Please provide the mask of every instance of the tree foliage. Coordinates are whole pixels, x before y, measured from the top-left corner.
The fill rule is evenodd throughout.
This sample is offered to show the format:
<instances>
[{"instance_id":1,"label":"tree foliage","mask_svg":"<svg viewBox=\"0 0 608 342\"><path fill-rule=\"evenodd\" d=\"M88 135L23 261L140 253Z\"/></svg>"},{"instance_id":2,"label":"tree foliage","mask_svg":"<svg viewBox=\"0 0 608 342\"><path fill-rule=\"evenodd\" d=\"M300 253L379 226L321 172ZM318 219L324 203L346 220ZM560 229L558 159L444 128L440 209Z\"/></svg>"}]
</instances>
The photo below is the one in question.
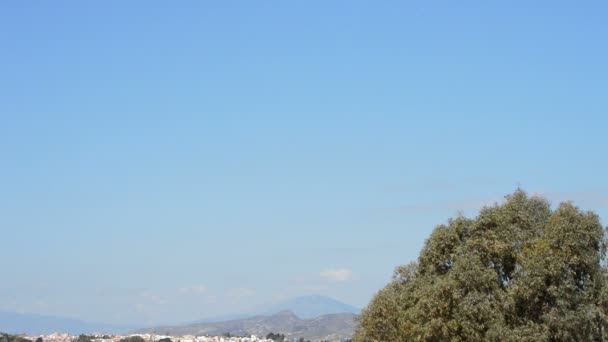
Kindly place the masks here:
<instances>
[{"instance_id":1,"label":"tree foliage","mask_svg":"<svg viewBox=\"0 0 608 342\"><path fill-rule=\"evenodd\" d=\"M272 333L272 332L266 335L266 339L270 339L276 342L281 342L285 341L286 338L284 334L276 333Z\"/></svg>"},{"instance_id":2,"label":"tree foliage","mask_svg":"<svg viewBox=\"0 0 608 342\"><path fill-rule=\"evenodd\" d=\"M95 337L91 335L81 334L81 336L80 334L76 340L76 342L90 342L95 339Z\"/></svg>"},{"instance_id":3,"label":"tree foliage","mask_svg":"<svg viewBox=\"0 0 608 342\"><path fill-rule=\"evenodd\" d=\"M24 337L16 335L12 335L0 332L0 342L32 342L32 341Z\"/></svg>"},{"instance_id":4,"label":"tree foliage","mask_svg":"<svg viewBox=\"0 0 608 342\"><path fill-rule=\"evenodd\" d=\"M140 336L138 336L134 335L136 336L131 336L123 338L118 342L147 342Z\"/></svg>"},{"instance_id":5,"label":"tree foliage","mask_svg":"<svg viewBox=\"0 0 608 342\"><path fill-rule=\"evenodd\" d=\"M501 204L483 208L475 219L457 217L435 228L423 247L417 262L397 268L391 282L378 292L362 313L354 341L608 341L608 273L605 266L606 244L606 232L595 213L582 211L570 203L562 203L554 211L547 200L536 196L530 196L518 189Z\"/></svg>"}]
</instances>

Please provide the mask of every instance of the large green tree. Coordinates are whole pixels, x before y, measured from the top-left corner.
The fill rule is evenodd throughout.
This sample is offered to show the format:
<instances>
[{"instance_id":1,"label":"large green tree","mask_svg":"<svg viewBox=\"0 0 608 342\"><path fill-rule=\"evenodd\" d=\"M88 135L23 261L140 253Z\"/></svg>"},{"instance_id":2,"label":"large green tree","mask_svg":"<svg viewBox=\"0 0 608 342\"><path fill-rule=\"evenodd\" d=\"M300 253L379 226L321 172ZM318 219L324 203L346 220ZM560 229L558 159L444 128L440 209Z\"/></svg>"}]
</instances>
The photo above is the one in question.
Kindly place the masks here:
<instances>
[{"instance_id":1,"label":"large green tree","mask_svg":"<svg viewBox=\"0 0 608 342\"><path fill-rule=\"evenodd\" d=\"M392 281L376 295L362 313L355 337L358 341L608 341L608 277L605 265L606 245L606 231L595 213L582 211L570 203L562 203L554 211L546 199L517 190L504 203L482 208L477 218L457 217L435 228L422 249L418 261L396 269Z\"/></svg>"},{"instance_id":2,"label":"large green tree","mask_svg":"<svg viewBox=\"0 0 608 342\"><path fill-rule=\"evenodd\" d=\"M0 342L32 342L32 341L28 339L21 336L15 335L11 335L4 333L0 332Z\"/></svg>"}]
</instances>

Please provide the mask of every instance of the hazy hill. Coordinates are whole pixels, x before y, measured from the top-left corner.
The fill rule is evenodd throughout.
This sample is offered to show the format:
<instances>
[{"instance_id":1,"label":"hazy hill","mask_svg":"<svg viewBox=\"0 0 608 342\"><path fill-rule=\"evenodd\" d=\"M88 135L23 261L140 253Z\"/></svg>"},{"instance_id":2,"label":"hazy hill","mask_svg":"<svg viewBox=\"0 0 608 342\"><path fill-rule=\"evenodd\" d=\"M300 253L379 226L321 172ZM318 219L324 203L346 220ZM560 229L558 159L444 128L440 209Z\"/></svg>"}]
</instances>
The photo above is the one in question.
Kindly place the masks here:
<instances>
[{"instance_id":1,"label":"hazy hill","mask_svg":"<svg viewBox=\"0 0 608 342\"><path fill-rule=\"evenodd\" d=\"M302 337L306 339L338 341L351 337L355 326L355 314L349 313L330 314L308 319L301 319L290 311L282 311L273 315L263 316L258 316L242 319L223 322L205 323L198 323L180 326L169 326L150 328L136 331L142 333L154 332L158 334L179 335L220 335L228 332L234 335L247 335L254 334L258 336L264 336L271 332L284 334L289 337L298 338Z\"/></svg>"},{"instance_id":2,"label":"hazy hill","mask_svg":"<svg viewBox=\"0 0 608 342\"><path fill-rule=\"evenodd\" d=\"M270 306L256 309L255 313L247 314L229 315L221 317L209 318L177 326L168 326L138 330L141 331L155 331L159 334L201 334L218 335L228 332L235 334L248 334L265 335L270 332L281 333L294 337L303 337L307 339L330 339L331 336L348 337L352 334L354 324L353 319L360 310L354 307L331 298L317 295L299 297L280 302ZM73 334L88 333L122 333L140 328L135 326L120 326L87 322L76 319L61 317L31 314L21 314L9 312L0 312L0 331L15 334L26 333L36 335L57 332L64 332Z\"/></svg>"},{"instance_id":3,"label":"hazy hill","mask_svg":"<svg viewBox=\"0 0 608 342\"><path fill-rule=\"evenodd\" d=\"M29 333L33 335L50 334L54 332L63 332L72 334L91 333L116 333L125 332L136 328L131 326L122 326L96 323L86 322L81 320L69 318L53 316L32 314L25 314L10 312L4 312L0 311L0 331L13 334Z\"/></svg>"},{"instance_id":4,"label":"hazy hill","mask_svg":"<svg viewBox=\"0 0 608 342\"><path fill-rule=\"evenodd\" d=\"M263 310L260 310L261 313L267 315L282 311L291 311L300 318L312 318L324 315L336 313L348 313L359 314L360 309L328 297L319 295L310 295L298 297L281 302Z\"/></svg>"},{"instance_id":5,"label":"hazy hill","mask_svg":"<svg viewBox=\"0 0 608 342\"><path fill-rule=\"evenodd\" d=\"M186 322L179 325L187 325L199 323L205 323L220 322L236 320L262 315L272 315L281 311L290 311L300 318L306 319L334 313L347 313L360 314L360 309L329 297L318 295L308 295L289 299L275 303L271 305L256 308L247 312L212 317L208 317L190 322Z\"/></svg>"}]
</instances>

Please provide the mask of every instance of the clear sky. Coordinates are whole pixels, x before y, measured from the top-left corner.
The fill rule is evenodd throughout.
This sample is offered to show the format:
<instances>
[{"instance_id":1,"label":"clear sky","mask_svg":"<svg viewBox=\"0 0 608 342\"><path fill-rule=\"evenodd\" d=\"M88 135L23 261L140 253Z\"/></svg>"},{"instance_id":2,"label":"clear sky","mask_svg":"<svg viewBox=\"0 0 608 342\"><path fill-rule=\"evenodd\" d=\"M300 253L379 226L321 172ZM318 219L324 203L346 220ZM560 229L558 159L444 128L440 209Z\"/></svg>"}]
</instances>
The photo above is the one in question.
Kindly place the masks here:
<instances>
[{"instance_id":1,"label":"clear sky","mask_svg":"<svg viewBox=\"0 0 608 342\"><path fill-rule=\"evenodd\" d=\"M531 193L543 193L555 202L569 198L585 209L595 210L608 223L607 133L608 123L608 5L603 1L478 1L323 1L3 1L0 5L0 234L0 310L53 314L103 322L140 324L178 322L244 310L283 298L318 293L361 307L389 280L394 266L414 260L433 227L462 211L468 215L520 187Z\"/></svg>"}]
</instances>

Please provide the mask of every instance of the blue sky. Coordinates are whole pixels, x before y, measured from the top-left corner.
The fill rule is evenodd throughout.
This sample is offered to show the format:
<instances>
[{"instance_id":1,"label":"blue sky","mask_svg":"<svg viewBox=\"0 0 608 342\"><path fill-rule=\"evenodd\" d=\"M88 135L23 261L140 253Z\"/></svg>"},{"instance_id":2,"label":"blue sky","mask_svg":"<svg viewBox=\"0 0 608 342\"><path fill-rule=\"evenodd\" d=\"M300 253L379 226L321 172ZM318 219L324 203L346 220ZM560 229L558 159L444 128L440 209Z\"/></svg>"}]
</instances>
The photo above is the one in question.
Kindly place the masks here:
<instances>
[{"instance_id":1,"label":"blue sky","mask_svg":"<svg viewBox=\"0 0 608 342\"><path fill-rule=\"evenodd\" d=\"M302 2L188 1L12 2L0 4L0 268L6 281L0 282L0 309L61 315L103 322L143 324L177 322L247 310L279 299L318 292L361 307L389 280L394 266L414 260L431 229L461 211L468 215L520 187L531 193L542 193L555 202L568 199L608 220L607 142L608 78L607 11L605 2L526 1L494 2L310 1Z\"/></svg>"}]
</instances>

